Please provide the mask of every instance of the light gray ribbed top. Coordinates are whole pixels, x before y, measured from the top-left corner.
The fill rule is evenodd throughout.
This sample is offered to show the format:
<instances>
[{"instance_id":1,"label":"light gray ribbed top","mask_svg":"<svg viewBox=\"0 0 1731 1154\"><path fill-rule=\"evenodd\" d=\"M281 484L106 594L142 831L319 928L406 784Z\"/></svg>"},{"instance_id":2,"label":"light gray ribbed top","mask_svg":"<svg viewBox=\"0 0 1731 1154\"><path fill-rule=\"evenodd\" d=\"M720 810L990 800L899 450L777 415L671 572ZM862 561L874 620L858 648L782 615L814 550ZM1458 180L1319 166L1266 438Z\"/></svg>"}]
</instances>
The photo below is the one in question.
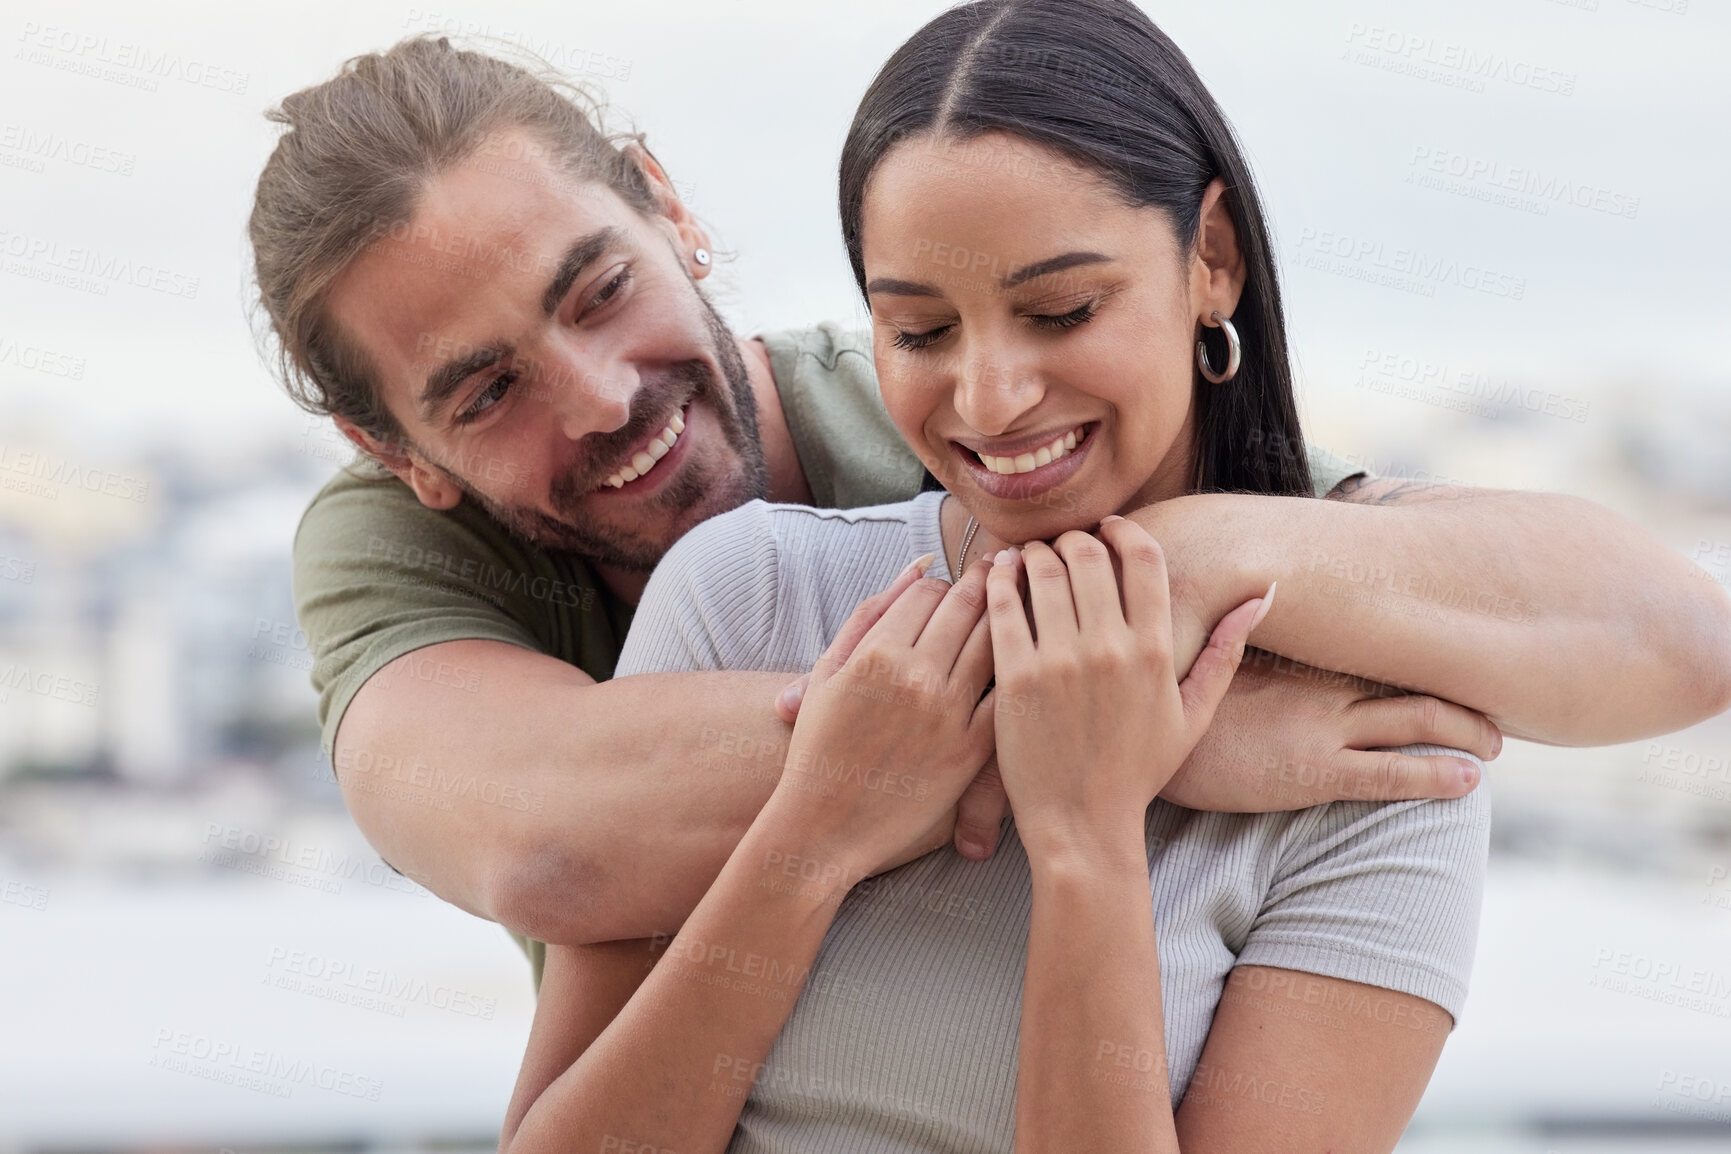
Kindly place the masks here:
<instances>
[{"instance_id":1,"label":"light gray ribbed top","mask_svg":"<svg viewBox=\"0 0 1731 1154\"><path fill-rule=\"evenodd\" d=\"M729 1149L736 1154L807 1154L1011 1151L1020 1007L1031 905L1028 861L1011 822L993 859L973 864L948 847L860 885L842 902L803 992L752 1090ZM1458 1017L1471 970L1489 833L1488 790L1455 801L1339 803L1288 813L1237 815L1194 812L1158 801L1148 810L1147 837L1171 1090L1176 1104L1190 1081L1228 974L1238 964L1280 967L1375 985L1425 998ZM941 491L905 503L845 511L753 502L699 525L667 554L645 589L616 674L698 670L808 670L861 599L883 588L913 557L936 551L935 574L949 577L938 526ZM711 772L753 772L755 752L715 759ZM727 748L726 735L708 735L715 750Z\"/></svg>"}]
</instances>

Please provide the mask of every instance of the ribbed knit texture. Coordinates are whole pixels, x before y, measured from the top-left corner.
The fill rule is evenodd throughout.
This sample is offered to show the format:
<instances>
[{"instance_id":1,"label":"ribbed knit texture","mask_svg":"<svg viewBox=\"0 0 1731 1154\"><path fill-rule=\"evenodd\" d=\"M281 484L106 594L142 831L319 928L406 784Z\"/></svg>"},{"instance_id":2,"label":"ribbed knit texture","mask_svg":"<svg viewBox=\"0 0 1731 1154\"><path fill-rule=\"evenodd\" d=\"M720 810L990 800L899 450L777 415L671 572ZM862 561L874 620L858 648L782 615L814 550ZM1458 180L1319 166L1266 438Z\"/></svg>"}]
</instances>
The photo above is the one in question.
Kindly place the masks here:
<instances>
[{"instance_id":1,"label":"ribbed knit texture","mask_svg":"<svg viewBox=\"0 0 1731 1154\"><path fill-rule=\"evenodd\" d=\"M745 1106L730 1149L735 1154L830 1154L1011 1151L1021 993L1032 899L1028 860L1010 821L990 861L973 864L947 848L862 884L842 903L810 977ZM1458 801L1336 804L1265 816L1200 813L1157 802L1148 811L1147 838L1171 1090L1177 1103L1192 1076L1229 972L1238 964L1279 967L1375 985L1425 998L1459 1017L1474 950L1489 831L1489 793L1483 788ZM699 525L669 552L648 584L618 666L618 674L708 669L807 671L861 599L883 588L909 560L929 551L940 555L933 572L949 576L937 522L943 493L926 493L907 503L844 511L753 503ZM1415 744L1400 749L1419 754L1457 751ZM1370 1012L1369 1007L1327 1007L1336 1016Z\"/></svg>"}]
</instances>

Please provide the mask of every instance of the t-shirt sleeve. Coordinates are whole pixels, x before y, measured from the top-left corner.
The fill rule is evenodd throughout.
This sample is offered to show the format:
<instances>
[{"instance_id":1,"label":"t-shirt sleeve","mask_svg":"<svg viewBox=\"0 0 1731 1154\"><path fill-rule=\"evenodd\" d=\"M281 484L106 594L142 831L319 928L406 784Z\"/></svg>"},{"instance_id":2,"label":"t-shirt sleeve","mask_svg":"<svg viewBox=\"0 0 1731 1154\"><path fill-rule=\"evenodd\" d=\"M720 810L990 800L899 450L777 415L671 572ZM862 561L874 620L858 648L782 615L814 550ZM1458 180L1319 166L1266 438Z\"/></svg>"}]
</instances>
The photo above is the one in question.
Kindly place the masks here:
<instances>
[{"instance_id":1,"label":"t-shirt sleeve","mask_svg":"<svg viewBox=\"0 0 1731 1154\"><path fill-rule=\"evenodd\" d=\"M1414 995L1439 1005L1458 1021L1466 996L1475 946L1489 842L1490 796L1483 784L1460 799L1386 803L1341 802L1310 809L1285 848L1237 963L1284 968L1373 985ZM1471 753L1416 743L1397 749L1417 756L1448 754L1478 761Z\"/></svg>"},{"instance_id":2,"label":"t-shirt sleeve","mask_svg":"<svg viewBox=\"0 0 1731 1154\"><path fill-rule=\"evenodd\" d=\"M294 593L297 617L314 659L312 682L318 694L322 745L329 756L341 718L356 692L376 671L408 652L445 641L483 639L543 650L530 627L507 611L499 598L489 598L475 575L500 565L489 543L456 519L425 508L394 479L370 481L339 480L317 496L300 523L293 547Z\"/></svg>"},{"instance_id":3,"label":"t-shirt sleeve","mask_svg":"<svg viewBox=\"0 0 1731 1154\"><path fill-rule=\"evenodd\" d=\"M1307 442L1305 448L1316 498L1324 498L1340 483L1352 477L1373 475L1368 469L1355 465L1344 458L1324 448Z\"/></svg>"},{"instance_id":4,"label":"t-shirt sleeve","mask_svg":"<svg viewBox=\"0 0 1731 1154\"><path fill-rule=\"evenodd\" d=\"M778 551L770 506L758 499L697 525L666 553L652 574L635 614L614 675L760 668L775 628L779 579Z\"/></svg>"}]
</instances>

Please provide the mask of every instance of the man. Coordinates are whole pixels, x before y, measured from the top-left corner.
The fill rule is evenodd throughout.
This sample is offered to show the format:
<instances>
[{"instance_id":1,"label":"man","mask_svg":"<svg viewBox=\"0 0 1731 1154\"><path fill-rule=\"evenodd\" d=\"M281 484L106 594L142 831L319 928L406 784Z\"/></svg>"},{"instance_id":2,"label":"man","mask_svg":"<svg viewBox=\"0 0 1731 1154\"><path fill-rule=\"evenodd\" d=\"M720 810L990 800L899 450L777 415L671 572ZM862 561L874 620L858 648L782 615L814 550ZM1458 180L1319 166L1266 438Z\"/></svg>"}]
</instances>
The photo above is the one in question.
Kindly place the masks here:
<instances>
[{"instance_id":1,"label":"man","mask_svg":"<svg viewBox=\"0 0 1731 1154\"><path fill-rule=\"evenodd\" d=\"M294 545L297 610L316 654L324 739L354 818L385 858L453 903L537 940L577 943L649 936L676 927L706 889L776 782L787 729L773 702L794 674L694 674L608 680L636 600L657 558L692 525L754 497L846 507L903 500L926 480L878 402L868 340L830 328L737 339L698 290L712 266L708 239L639 138L616 146L571 98L510 63L419 38L350 62L336 79L290 97L274 117L289 126L261 177L250 227L263 299L297 400L332 417L370 462L331 481L310 506ZM1286 659L1245 667L1215 726L1164 796L1201 809L1293 809L1339 798L1458 797L1477 783L1460 761L1372 752L1422 740L1494 757L1503 731L1562 744L1618 741L1682 727L1728 706L1731 604L1686 561L1625 521L1574 498L1379 481L1315 451L1308 458L1321 502L1250 496L1178 498L1136 515L1166 547L1182 668L1222 612L1281 578L1281 609L1259 627L1257 645ZM1396 696L1351 678L1320 675L1345 636L1387 636L1392 651L1437 653L1420 684L1438 696ZM965 798L953 835L965 854L990 854L1005 806L989 769ZM1379 682L1396 680L1392 659L1347 671ZM969 387L1003 387L989 365ZM1534 655L1550 655L1547 678L1532 677Z\"/></svg>"}]
</instances>

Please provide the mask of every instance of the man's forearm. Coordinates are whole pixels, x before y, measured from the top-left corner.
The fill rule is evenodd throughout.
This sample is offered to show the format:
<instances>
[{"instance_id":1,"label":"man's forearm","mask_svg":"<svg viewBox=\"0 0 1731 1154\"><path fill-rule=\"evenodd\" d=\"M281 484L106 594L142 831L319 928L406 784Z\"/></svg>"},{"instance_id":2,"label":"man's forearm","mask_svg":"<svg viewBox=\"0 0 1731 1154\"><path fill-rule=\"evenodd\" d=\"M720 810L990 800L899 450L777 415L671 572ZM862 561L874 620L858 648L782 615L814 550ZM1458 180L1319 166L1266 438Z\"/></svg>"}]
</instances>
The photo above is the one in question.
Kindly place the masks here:
<instances>
[{"instance_id":1,"label":"man's forearm","mask_svg":"<svg viewBox=\"0 0 1731 1154\"><path fill-rule=\"evenodd\" d=\"M648 675L597 684L565 662L497 642L464 640L418 651L479 671L472 691L394 675L389 665L365 684L345 715L334 751L337 774L352 813L376 849L396 867L456 905L541 940L571 945L675 931L701 898L771 793L779 777L790 727L777 720L772 703L787 674L711 673Z\"/></svg>"},{"instance_id":2,"label":"man's forearm","mask_svg":"<svg viewBox=\"0 0 1731 1154\"><path fill-rule=\"evenodd\" d=\"M1189 609L1179 657L1193 659L1213 621L1279 579L1277 602L1252 639L1254 644L1297 661L1443 697L1484 713L1509 735L1563 745L1605 744L1672 732L1731 706L1731 602L1687 560L1633 523L1590 502L1563 495L1435 486L1399 493L1400 482L1374 481L1357 487L1356 500L1317 500L1233 494L1192 495L1163 502L1134 514L1168 551L1175 603Z\"/></svg>"}]
</instances>

